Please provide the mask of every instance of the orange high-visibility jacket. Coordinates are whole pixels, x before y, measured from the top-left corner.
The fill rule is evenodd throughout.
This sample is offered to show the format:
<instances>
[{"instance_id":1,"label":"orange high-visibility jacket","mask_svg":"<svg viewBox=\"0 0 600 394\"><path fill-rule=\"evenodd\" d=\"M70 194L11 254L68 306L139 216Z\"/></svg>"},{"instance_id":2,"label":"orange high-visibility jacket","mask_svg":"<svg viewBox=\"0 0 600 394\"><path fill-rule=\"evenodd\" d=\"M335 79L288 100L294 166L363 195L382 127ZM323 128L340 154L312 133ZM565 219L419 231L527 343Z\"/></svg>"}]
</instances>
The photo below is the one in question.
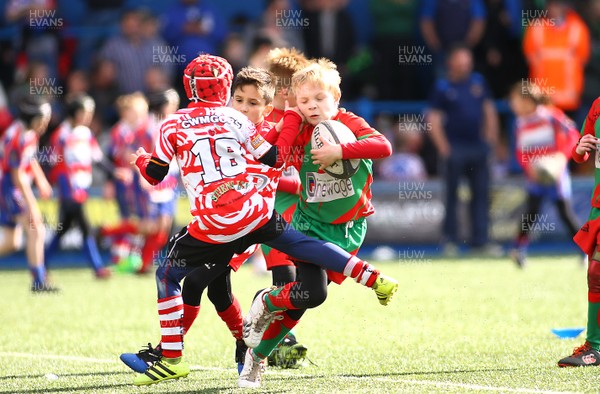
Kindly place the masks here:
<instances>
[{"instance_id":1,"label":"orange high-visibility jacket","mask_svg":"<svg viewBox=\"0 0 600 394\"><path fill-rule=\"evenodd\" d=\"M551 99L554 105L568 111L577 109L580 104L580 97L583 89L584 77L584 68L589 58L590 52L590 36L588 28L580 17L574 11L568 11L564 23L560 24L551 18L542 18L531 21L525 32L523 44L524 53L529 64L529 71L530 81L538 85Z\"/></svg>"}]
</instances>

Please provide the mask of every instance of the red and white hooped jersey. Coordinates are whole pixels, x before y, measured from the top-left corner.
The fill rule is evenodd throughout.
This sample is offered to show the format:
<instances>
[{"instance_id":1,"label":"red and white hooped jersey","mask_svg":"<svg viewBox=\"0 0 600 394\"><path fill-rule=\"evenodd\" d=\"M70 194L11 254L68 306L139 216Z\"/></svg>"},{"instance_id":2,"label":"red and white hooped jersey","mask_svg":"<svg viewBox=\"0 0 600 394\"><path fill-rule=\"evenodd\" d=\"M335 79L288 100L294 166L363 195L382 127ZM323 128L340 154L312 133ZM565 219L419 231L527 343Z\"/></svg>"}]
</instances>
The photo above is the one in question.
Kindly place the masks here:
<instances>
[{"instance_id":1,"label":"red and white hooped jersey","mask_svg":"<svg viewBox=\"0 0 600 394\"><path fill-rule=\"evenodd\" d=\"M131 155L136 151L138 146L140 146L138 141L136 141L139 137L146 129L145 124L140 126L139 128L134 128L121 120L114 125L111 131L110 139L111 143L110 150L110 155L113 160L116 167L130 168ZM145 145L143 140L141 145Z\"/></svg>"},{"instance_id":2,"label":"red and white hooped jersey","mask_svg":"<svg viewBox=\"0 0 600 394\"><path fill-rule=\"evenodd\" d=\"M515 155L517 160L523 168L529 167L535 160L541 156L550 155L556 152L562 152L566 157L568 161L571 157L571 151L572 147L577 141L579 134L573 122L559 108L538 105L536 109L532 114L518 118L516 125L516 150Z\"/></svg>"},{"instance_id":3,"label":"red and white hooped jersey","mask_svg":"<svg viewBox=\"0 0 600 394\"><path fill-rule=\"evenodd\" d=\"M175 156L179 165L181 177L189 199L191 212L194 218L188 226L190 234L200 240L212 243L226 243L242 237L266 223L272 215L272 209L262 195L258 193L257 188L247 172L247 152L257 159L261 157L272 147L257 131L254 125L242 114L231 108L198 106L181 109L168 117L161 127L159 137L152 155L169 164Z\"/></svg>"},{"instance_id":4,"label":"red and white hooped jersey","mask_svg":"<svg viewBox=\"0 0 600 394\"><path fill-rule=\"evenodd\" d=\"M103 154L93 134L89 128L85 126L78 126L74 127L67 121L63 121L59 126L53 135L51 141L52 145L56 150L56 156L60 159L56 161L56 165L53 175L56 176L63 173L68 178L70 185L73 189L88 189L92 182L92 163L102 161Z\"/></svg>"},{"instance_id":5,"label":"red and white hooped jersey","mask_svg":"<svg viewBox=\"0 0 600 394\"><path fill-rule=\"evenodd\" d=\"M24 124L19 120L15 120L6 130L0 139L0 180L6 175L7 179L6 182L12 183L10 176L10 171L17 169L24 170L28 177L30 182L33 176L31 172L31 162L35 159L37 151L38 138L36 134L33 130L27 130Z\"/></svg>"}]
</instances>

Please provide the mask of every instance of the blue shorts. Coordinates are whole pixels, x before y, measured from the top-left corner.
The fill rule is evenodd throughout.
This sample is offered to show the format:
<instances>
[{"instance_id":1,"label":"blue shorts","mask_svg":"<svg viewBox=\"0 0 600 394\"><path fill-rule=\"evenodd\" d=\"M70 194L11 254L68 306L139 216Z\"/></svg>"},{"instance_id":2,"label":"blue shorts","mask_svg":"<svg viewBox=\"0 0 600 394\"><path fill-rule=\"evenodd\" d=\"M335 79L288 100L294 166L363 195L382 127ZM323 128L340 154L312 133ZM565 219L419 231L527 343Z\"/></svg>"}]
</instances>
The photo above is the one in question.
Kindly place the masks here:
<instances>
[{"instance_id":1,"label":"blue shorts","mask_svg":"<svg viewBox=\"0 0 600 394\"><path fill-rule=\"evenodd\" d=\"M139 184L139 180L135 176L131 184L125 184L119 181L115 181L115 195L120 215L122 219L127 219L135 215L140 218L148 217L148 207L149 201L148 194Z\"/></svg>"},{"instance_id":2,"label":"blue shorts","mask_svg":"<svg viewBox=\"0 0 600 394\"><path fill-rule=\"evenodd\" d=\"M0 182L0 226L7 227L16 227L17 223L16 220L18 215L24 212L25 204L20 194L14 188L11 181L7 178L3 178Z\"/></svg>"},{"instance_id":3,"label":"blue shorts","mask_svg":"<svg viewBox=\"0 0 600 394\"><path fill-rule=\"evenodd\" d=\"M174 217L177 205L177 198L172 199L165 202L155 203L157 202L148 202L148 218L152 219L156 219L162 216Z\"/></svg>"},{"instance_id":4,"label":"blue shorts","mask_svg":"<svg viewBox=\"0 0 600 394\"><path fill-rule=\"evenodd\" d=\"M539 196L548 198L553 201L562 200L570 200L572 192L571 187L571 178L569 172L565 171L562 175L560 179L556 184L552 185L543 185L536 183L532 182L528 182L526 189L528 193L534 196Z\"/></svg>"}]
</instances>

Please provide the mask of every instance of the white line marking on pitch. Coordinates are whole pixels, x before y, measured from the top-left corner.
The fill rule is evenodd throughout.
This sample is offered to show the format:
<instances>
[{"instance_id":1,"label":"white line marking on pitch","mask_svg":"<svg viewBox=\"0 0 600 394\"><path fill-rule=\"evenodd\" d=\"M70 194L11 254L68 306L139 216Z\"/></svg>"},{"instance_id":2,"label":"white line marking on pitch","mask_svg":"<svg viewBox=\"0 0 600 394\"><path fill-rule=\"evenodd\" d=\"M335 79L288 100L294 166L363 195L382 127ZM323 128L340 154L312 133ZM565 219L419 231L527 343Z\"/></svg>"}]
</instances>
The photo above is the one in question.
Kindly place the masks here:
<instances>
[{"instance_id":1,"label":"white line marking on pitch","mask_svg":"<svg viewBox=\"0 0 600 394\"><path fill-rule=\"evenodd\" d=\"M555 394L565 394L574 392L555 391L551 391L535 389L519 388L499 387L473 384L413 379L399 379L380 377L372 377L366 376L362 377L348 376L338 376L332 375L331 379L368 380L372 380L393 383L402 383L426 386L447 387L462 388L472 390L524 393ZM47 355L27 353L11 352L0 352L0 357L14 357L25 358L48 359L83 362L108 364L112 363L116 364L120 363L115 359L106 359L87 357L59 355ZM275 371L267 369L267 372L271 372L275 375L282 375L294 377L329 378L324 376L317 376L305 374L300 374L284 371ZM190 370L200 370L219 371L224 372L233 370L232 368L214 367L191 365Z\"/></svg>"},{"instance_id":2,"label":"white line marking on pitch","mask_svg":"<svg viewBox=\"0 0 600 394\"><path fill-rule=\"evenodd\" d=\"M0 357L14 357L25 358L48 359L71 361L82 362L97 363L108 364L120 364L119 360L115 359L106 359L86 357L76 356L54 355L47 355L26 353L12 352L0 352ZM213 367L200 366L196 365L191 365L190 368L192 370L204 370L227 371L232 370L231 368Z\"/></svg>"},{"instance_id":3,"label":"white line marking on pitch","mask_svg":"<svg viewBox=\"0 0 600 394\"><path fill-rule=\"evenodd\" d=\"M29 353L7 352L0 352L0 357L12 357L27 358L46 359L50 359L72 361L86 362L95 363L114 363L117 361L110 359L104 359L85 357L76 356L54 355L33 354Z\"/></svg>"},{"instance_id":4,"label":"white line marking on pitch","mask_svg":"<svg viewBox=\"0 0 600 394\"><path fill-rule=\"evenodd\" d=\"M339 378L352 379L360 379L375 380L385 382L405 383L412 384L430 386L463 388L471 390L496 391L501 392L532 393L557 394L573 393L574 392L554 391L550 391L535 389L520 388L498 387L484 385L470 384L466 383L446 382L426 380L410 379L398 379L378 377L361 377L339 376Z\"/></svg>"}]
</instances>

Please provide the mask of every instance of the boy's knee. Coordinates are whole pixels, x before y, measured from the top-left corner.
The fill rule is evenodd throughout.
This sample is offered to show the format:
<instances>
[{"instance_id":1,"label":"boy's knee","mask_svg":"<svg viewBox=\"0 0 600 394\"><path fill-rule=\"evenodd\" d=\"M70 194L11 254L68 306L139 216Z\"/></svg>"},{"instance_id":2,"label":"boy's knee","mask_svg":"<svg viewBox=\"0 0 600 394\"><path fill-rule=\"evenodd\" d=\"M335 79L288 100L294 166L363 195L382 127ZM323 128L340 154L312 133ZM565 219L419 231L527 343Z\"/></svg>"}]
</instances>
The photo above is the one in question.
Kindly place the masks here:
<instances>
[{"instance_id":1,"label":"boy's knee","mask_svg":"<svg viewBox=\"0 0 600 394\"><path fill-rule=\"evenodd\" d=\"M319 286L307 290L309 299L309 308L314 308L324 303L327 297L327 286Z\"/></svg>"}]
</instances>

